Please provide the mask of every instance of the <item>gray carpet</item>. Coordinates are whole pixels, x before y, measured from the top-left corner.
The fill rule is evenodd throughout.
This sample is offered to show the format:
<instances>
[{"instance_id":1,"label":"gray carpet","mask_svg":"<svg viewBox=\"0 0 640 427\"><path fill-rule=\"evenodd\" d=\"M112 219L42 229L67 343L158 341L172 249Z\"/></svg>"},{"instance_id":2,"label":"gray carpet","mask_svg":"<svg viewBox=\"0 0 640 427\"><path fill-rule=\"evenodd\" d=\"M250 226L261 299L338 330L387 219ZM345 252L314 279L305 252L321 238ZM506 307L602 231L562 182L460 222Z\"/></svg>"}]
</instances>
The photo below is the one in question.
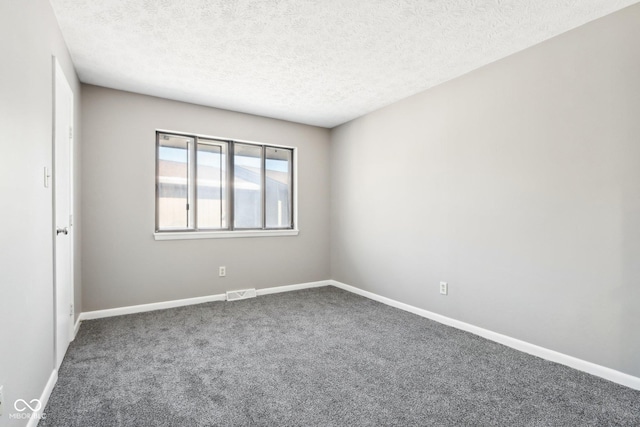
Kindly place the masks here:
<instances>
[{"instance_id":1,"label":"gray carpet","mask_svg":"<svg viewBox=\"0 0 640 427\"><path fill-rule=\"evenodd\" d=\"M279 426L502 425L509 426L640 425L640 392L514 350L478 337L332 287L326 287L259 297L244 301L212 303L84 322L61 367L58 382L45 409L46 417L39 426L245 426L252 425Z\"/></svg>"}]
</instances>

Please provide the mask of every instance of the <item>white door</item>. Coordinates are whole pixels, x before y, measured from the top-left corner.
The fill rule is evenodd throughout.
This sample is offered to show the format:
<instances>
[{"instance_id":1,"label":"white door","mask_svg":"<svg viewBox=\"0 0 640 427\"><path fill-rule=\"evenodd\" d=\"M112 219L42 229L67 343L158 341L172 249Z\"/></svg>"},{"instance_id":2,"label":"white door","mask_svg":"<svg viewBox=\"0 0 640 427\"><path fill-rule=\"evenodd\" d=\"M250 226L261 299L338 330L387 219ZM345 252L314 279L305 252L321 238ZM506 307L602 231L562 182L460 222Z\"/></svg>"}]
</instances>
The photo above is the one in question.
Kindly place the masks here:
<instances>
[{"instance_id":1,"label":"white door","mask_svg":"<svg viewBox=\"0 0 640 427\"><path fill-rule=\"evenodd\" d=\"M72 223L73 203L72 178L73 98L73 93L57 60L54 57L54 79L55 83L54 94L54 146L53 150L54 162L54 199L55 251L54 255L55 263L55 281L56 369L59 368L73 335L73 232Z\"/></svg>"}]
</instances>

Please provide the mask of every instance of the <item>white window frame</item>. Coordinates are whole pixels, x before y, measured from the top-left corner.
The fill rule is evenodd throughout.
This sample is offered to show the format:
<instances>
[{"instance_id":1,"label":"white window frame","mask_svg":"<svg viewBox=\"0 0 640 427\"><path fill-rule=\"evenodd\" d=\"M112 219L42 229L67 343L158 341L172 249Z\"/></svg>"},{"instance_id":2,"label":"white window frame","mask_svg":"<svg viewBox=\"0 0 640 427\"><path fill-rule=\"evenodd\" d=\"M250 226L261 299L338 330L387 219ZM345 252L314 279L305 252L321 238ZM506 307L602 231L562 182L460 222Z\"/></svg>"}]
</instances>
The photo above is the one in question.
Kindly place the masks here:
<instances>
[{"instance_id":1,"label":"white window frame","mask_svg":"<svg viewBox=\"0 0 640 427\"><path fill-rule=\"evenodd\" d=\"M298 172L297 168L298 162L298 151L296 147L213 136L158 129L156 130L155 153L156 168L155 173L155 211L154 240L163 240L215 239L224 238L264 237L295 236L299 235L298 224ZM159 157L160 137L163 133L180 137L192 138L194 142L193 152L188 160L190 169L197 169L195 153L199 139L218 142L227 144L227 165L228 171L225 190L228 204L228 212L233 212L234 207L232 195L234 191L233 162L233 153L232 148L235 143L258 146L262 147L262 160L263 164L262 175L266 176L265 159L266 147L287 149L292 151L291 203L292 207L292 227L282 228L266 228L266 210L264 201L266 189L266 185L263 177L262 192L262 228L250 229L234 229L233 213L228 220L228 228L216 230L208 229L186 229L158 230L159 214L158 190L159 186ZM188 179L190 184L189 195L189 203L196 208L189 213L194 219L197 215L197 203L192 203L197 197L195 193L195 173L190 170Z\"/></svg>"}]
</instances>

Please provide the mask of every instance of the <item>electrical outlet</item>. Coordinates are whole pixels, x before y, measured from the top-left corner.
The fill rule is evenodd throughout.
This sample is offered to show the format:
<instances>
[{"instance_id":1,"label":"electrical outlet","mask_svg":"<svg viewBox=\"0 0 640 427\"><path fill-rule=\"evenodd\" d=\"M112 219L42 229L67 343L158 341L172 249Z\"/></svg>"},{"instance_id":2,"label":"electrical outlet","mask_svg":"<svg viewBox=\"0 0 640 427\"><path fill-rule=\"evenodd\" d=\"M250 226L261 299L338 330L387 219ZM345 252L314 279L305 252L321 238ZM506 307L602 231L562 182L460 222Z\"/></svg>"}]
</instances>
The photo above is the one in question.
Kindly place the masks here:
<instances>
[{"instance_id":1,"label":"electrical outlet","mask_svg":"<svg viewBox=\"0 0 640 427\"><path fill-rule=\"evenodd\" d=\"M225 277L226 275L226 267L224 266L220 266L219 269L219 277Z\"/></svg>"},{"instance_id":2,"label":"electrical outlet","mask_svg":"<svg viewBox=\"0 0 640 427\"><path fill-rule=\"evenodd\" d=\"M3 413L3 404L4 400L3 391L3 386L0 386L0 417Z\"/></svg>"},{"instance_id":3,"label":"electrical outlet","mask_svg":"<svg viewBox=\"0 0 640 427\"><path fill-rule=\"evenodd\" d=\"M445 295L449 294L448 293L448 286L447 282L440 282L440 294Z\"/></svg>"}]
</instances>

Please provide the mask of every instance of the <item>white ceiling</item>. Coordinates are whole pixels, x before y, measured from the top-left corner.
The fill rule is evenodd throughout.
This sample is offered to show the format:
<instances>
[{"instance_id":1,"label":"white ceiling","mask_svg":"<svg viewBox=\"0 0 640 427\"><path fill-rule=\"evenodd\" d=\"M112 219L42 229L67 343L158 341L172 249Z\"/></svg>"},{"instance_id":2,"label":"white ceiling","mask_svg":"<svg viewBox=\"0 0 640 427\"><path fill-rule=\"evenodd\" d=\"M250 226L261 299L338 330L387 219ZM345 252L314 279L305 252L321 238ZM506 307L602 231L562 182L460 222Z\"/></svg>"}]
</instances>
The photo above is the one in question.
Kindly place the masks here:
<instances>
[{"instance_id":1,"label":"white ceiling","mask_svg":"<svg viewBox=\"0 0 640 427\"><path fill-rule=\"evenodd\" d=\"M107 87L330 128L453 78L639 1L635 0L211 0L51 0L81 81Z\"/></svg>"}]
</instances>

